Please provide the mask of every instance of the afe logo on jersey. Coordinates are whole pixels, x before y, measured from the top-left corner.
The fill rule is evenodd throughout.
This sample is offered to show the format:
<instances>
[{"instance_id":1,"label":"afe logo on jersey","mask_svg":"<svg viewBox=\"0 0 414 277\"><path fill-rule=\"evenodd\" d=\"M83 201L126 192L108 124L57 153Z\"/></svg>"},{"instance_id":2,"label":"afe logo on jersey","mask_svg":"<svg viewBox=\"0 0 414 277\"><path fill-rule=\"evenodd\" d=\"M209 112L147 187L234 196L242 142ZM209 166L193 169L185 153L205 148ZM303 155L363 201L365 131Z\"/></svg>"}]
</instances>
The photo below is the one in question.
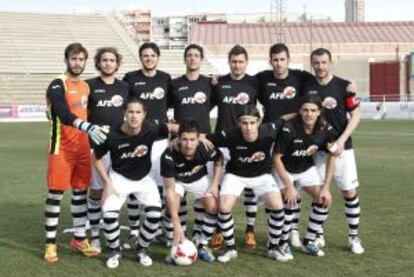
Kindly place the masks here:
<instances>
[{"instance_id":1,"label":"afe logo on jersey","mask_svg":"<svg viewBox=\"0 0 414 277\"><path fill-rule=\"evenodd\" d=\"M140 145L136 147L134 151L130 152L123 153L120 158L121 159L133 158L137 157L139 158L145 156L148 152L148 147L145 145Z\"/></svg>"},{"instance_id":2,"label":"afe logo on jersey","mask_svg":"<svg viewBox=\"0 0 414 277\"><path fill-rule=\"evenodd\" d=\"M195 102L199 104L204 104L206 102L207 98L206 94L204 92L198 91L200 92L196 92L193 97Z\"/></svg>"},{"instance_id":3,"label":"afe logo on jersey","mask_svg":"<svg viewBox=\"0 0 414 277\"><path fill-rule=\"evenodd\" d=\"M181 104L203 104L206 102L207 98L206 94L203 92L196 92L193 97L187 97L182 99Z\"/></svg>"},{"instance_id":4,"label":"afe logo on jersey","mask_svg":"<svg viewBox=\"0 0 414 277\"><path fill-rule=\"evenodd\" d=\"M122 106L123 102L123 97L119 95L115 95L111 98L111 102L114 107L118 107Z\"/></svg>"},{"instance_id":5,"label":"afe logo on jersey","mask_svg":"<svg viewBox=\"0 0 414 277\"><path fill-rule=\"evenodd\" d=\"M203 167L202 165L198 165L194 167L191 171L179 173L177 175L181 177L188 177L193 175L200 171Z\"/></svg>"},{"instance_id":6,"label":"afe logo on jersey","mask_svg":"<svg viewBox=\"0 0 414 277\"><path fill-rule=\"evenodd\" d=\"M284 98L289 99L291 99L296 96L296 89L293 87L289 86L287 87L283 90L283 94Z\"/></svg>"},{"instance_id":7,"label":"afe logo on jersey","mask_svg":"<svg viewBox=\"0 0 414 277\"><path fill-rule=\"evenodd\" d=\"M134 153L135 153L137 157L141 157L146 155L148 152L148 147L145 145L140 145L135 148Z\"/></svg>"},{"instance_id":8,"label":"afe logo on jersey","mask_svg":"<svg viewBox=\"0 0 414 277\"><path fill-rule=\"evenodd\" d=\"M265 153L263 152L256 152L250 157L239 157L238 160L243 163L248 163L259 162L263 161L266 157Z\"/></svg>"},{"instance_id":9,"label":"afe logo on jersey","mask_svg":"<svg viewBox=\"0 0 414 277\"><path fill-rule=\"evenodd\" d=\"M337 102L335 98L331 97L327 97L323 99L322 106L328 109L333 109L337 107Z\"/></svg>"},{"instance_id":10,"label":"afe logo on jersey","mask_svg":"<svg viewBox=\"0 0 414 277\"><path fill-rule=\"evenodd\" d=\"M164 98L165 94L165 90L161 87L156 87L153 92L154 93L152 93L155 98L155 99L160 100Z\"/></svg>"},{"instance_id":11,"label":"afe logo on jersey","mask_svg":"<svg viewBox=\"0 0 414 277\"><path fill-rule=\"evenodd\" d=\"M96 106L99 107L118 107L122 106L123 102L123 97L119 95L115 95L110 99L112 100L99 100Z\"/></svg>"},{"instance_id":12,"label":"afe logo on jersey","mask_svg":"<svg viewBox=\"0 0 414 277\"><path fill-rule=\"evenodd\" d=\"M308 150L297 150L293 152L292 155L294 157L307 157L309 155L307 151Z\"/></svg>"},{"instance_id":13,"label":"afe logo on jersey","mask_svg":"<svg viewBox=\"0 0 414 277\"><path fill-rule=\"evenodd\" d=\"M236 97L230 96L226 96L224 97L222 102L224 103L235 104L243 105L247 104L250 100L250 98L248 94L244 92L240 92Z\"/></svg>"}]
</instances>

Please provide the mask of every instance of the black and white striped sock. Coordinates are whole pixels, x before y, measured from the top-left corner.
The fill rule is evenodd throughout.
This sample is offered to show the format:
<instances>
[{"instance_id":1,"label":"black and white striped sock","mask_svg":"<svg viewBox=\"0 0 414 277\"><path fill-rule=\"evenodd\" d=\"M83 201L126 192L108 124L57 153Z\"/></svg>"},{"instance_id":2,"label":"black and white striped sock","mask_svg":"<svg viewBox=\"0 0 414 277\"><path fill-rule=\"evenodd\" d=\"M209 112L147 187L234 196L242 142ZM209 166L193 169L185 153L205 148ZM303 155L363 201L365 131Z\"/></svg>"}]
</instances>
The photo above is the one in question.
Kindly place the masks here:
<instances>
[{"instance_id":1,"label":"black and white striped sock","mask_svg":"<svg viewBox=\"0 0 414 277\"><path fill-rule=\"evenodd\" d=\"M349 236L358 236L359 227L360 215L360 206L359 199L357 195L353 196L355 197L349 198L345 198L345 212L346 218L349 228Z\"/></svg>"},{"instance_id":2,"label":"black and white striped sock","mask_svg":"<svg viewBox=\"0 0 414 277\"><path fill-rule=\"evenodd\" d=\"M119 252L120 250L120 239L119 241L120 233L120 226L118 220L119 215L119 211L106 211L108 212L104 212L103 216L104 224L104 233L107 241L107 245L110 251L114 251Z\"/></svg>"},{"instance_id":3,"label":"black and white striped sock","mask_svg":"<svg viewBox=\"0 0 414 277\"><path fill-rule=\"evenodd\" d=\"M204 221L205 211L201 201L201 199L196 199L194 203L194 221L192 237L195 241L198 241L200 238Z\"/></svg>"},{"instance_id":4,"label":"black and white striped sock","mask_svg":"<svg viewBox=\"0 0 414 277\"><path fill-rule=\"evenodd\" d=\"M312 210L309 219L309 221L306 234L305 233L304 240L307 241L314 241L318 232L320 231L323 225L324 224L328 217L328 208L324 207L323 204L318 204L314 202L312 202Z\"/></svg>"},{"instance_id":5,"label":"black and white striped sock","mask_svg":"<svg viewBox=\"0 0 414 277\"><path fill-rule=\"evenodd\" d=\"M270 215L268 219L269 233L269 239L268 237L269 244L267 248L272 249L278 246L282 233L283 226L284 222L284 217L285 217L283 208L278 210L270 210Z\"/></svg>"},{"instance_id":6,"label":"black and white striped sock","mask_svg":"<svg viewBox=\"0 0 414 277\"><path fill-rule=\"evenodd\" d=\"M231 211L230 213L225 213L219 212L218 215L218 222L226 244L228 246L233 246L235 245L234 226L234 222Z\"/></svg>"},{"instance_id":7,"label":"black and white striped sock","mask_svg":"<svg viewBox=\"0 0 414 277\"><path fill-rule=\"evenodd\" d=\"M99 239L100 230L99 223L100 225L100 220L102 216L101 206L100 199L96 199L89 196L87 201L88 211L88 215L89 223L90 227L91 239Z\"/></svg>"},{"instance_id":8,"label":"black and white striped sock","mask_svg":"<svg viewBox=\"0 0 414 277\"><path fill-rule=\"evenodd\" d=\"M70 210L73 218L73 222L74 234L75 239L82 240L86 238L86 233L87 211L87 190L77 191L73 190L72 193L71 206Z\"/></svg>"},{"instance_id":9,"label":"black and white striped sock","mask_svg":"<svg viewBox=\"0 0 414 277\"><path fill-rule=\"evenodd\" d=\"M145 215L145 219L140 229L138 243L137 247L137 251L140 252L148 248L151 242L155 236L157 232L161 218L161 207L149 206L151 207L146 207L144 210Z\"/></svg>"},{"instance_id":10,"label":"black and white striped sock","mask_svg":"<svg viewBox=\"0 0 414 277\"><path fill-rule=\"evenodd\" d=\"M49 190L45 203L45 209L44 207L45 214L45 218L44 223L45 229L46 243L56 243L56 234L58 226L59 221L60 209L60 203L63 197L64 191L56 190Z\"/></svg>"},{"instance_id":11,"label":"black and white striped sock","mask_svg":"<svg viewBox=\"0 0 414 277\"><path fill-rule=\"evenodd\" d=\"M130 230L129 232L130 236L138 236L140 224L140 208L138 199L132 194L130 195L129 195L127 200L128 214L128 222Z\"/></svg>"},{"instance_id":12,"label":"black and white striped sock","mask_svg":"<svg viewBox=\"0 0 414 277\"><path fill-rule=\"evenodd\" d=\"M254 192L252 189L246 188L244 190L244 203L246 219L247 222L246 227L246 232L254 232L254 229L258 207Z\"/></svg>"}]
</instances>

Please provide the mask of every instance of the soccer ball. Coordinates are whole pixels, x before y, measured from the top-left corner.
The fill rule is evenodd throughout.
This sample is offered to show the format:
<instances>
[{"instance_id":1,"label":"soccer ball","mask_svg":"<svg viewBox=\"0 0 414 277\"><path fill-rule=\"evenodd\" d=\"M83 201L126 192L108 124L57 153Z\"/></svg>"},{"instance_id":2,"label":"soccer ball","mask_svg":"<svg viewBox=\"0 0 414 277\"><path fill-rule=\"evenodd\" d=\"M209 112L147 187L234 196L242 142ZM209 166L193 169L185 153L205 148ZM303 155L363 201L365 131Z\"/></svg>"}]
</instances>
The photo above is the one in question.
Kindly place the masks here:
<instances>
[{"instance_id":1,"label":"soccer ball","mask_svg":"<svg viewBox=\"0 0 414 277\"><path fill-rule=\"evenodd\" d=\"M192 242L188 240L185 240L179 244L175 246L172 246L171 251L171 256L177 266L178 265L185 266L190 265L196 261L197 257L197 250L196 246Z\"/></svg>"}]
</instances>

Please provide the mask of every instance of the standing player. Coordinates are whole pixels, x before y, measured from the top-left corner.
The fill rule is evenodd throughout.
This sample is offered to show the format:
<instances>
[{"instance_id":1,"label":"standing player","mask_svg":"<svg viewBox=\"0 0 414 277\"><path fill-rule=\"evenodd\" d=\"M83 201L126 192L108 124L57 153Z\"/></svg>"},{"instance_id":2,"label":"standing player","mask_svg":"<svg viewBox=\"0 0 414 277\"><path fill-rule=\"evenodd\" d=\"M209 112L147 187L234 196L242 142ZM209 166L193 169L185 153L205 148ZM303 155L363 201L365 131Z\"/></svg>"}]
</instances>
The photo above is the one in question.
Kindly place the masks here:
<instances>
[{"instance_id":1,"label":"standing player","mask_svg":"<svg viewBox=\"0 0 414 277\"><path fill-rule=\"evenodd\" d=\"M228 62L230 69L230 73L226 75L219 77L218 82L214 89L213 100L213 104L218 106L218 116L215 131L217 132L228 129L237 127L238 124L237 113L247 105L251 105L255 106L258 94L259 84L257 79L245 73L248 63L248 55L246 49L239 45L235 45L230 51L228 55ZM246 245L250 248L256 248L256 241L254 233L254 228L257 211L256 197L251 189L246 188L244 193L245 199L244 203L246 210L247 223L246 232ZM220 236L215 236L212 242L214 248L218 247L221 243ZM225 162L229 159L227 152L224 148L223 151Z\"/></svg>"},{"instance_id":2,"label":"standing player","mask_svg":"<svg viewBox=\"0 0 414 277\"><path fill-rule=\"evenodd\" d=\"M123 111L128 98L129 89L126 83L117 79L115 75L121 65L122 57L116 48L110 47L98 48L95 55L94 60L96 70L100 72L100 76L92 79L87 80L90 90L88 105L88 118L91 123L108 127L109 129L119 127L123 121ZM99 225L101 217L101 200L103 187L99 176L93 166L92 173L92 180L88 198L88 215L91 231L91 247L101 253L99 234ZM109 154L102 158L107 170L109 167Z\"/></svg>"},{"instance_id":3,"label":"standing player","mask_svg":"<svg viewBox=\"0 0 414 277\"><path fill-rule=\"evenodd\" d=\"M171 92L171 101L174 111L174 119L179 123L190 120L197 122L200 129L200 133L206 134L211 132L210 123L211 97L212 92L211 79L201 74L200 71L204 57L204 52L202 47L196 44L189 44L184 51L184 60L186 67L186 74L173 80ZM197 200L194 207L195 217L193 232L193 237L198 236L201 232L201 227L203 222L204 210L201 201ZM187 210L186 203L186 198L183 197L179 213L183 224L183 228L185 228ZM168 220L167 231L172 232L172 222Z\"/></svg>"},{"instance_id":4,"label":"standing player","mask_svg":"<svg viewBox=\"0 0 414 277\"><path fill-rule=\"evenodd\" d=\"M283 204L280 193L275 180L271 174L271 150L283 125L283 120L276 121L272 123L260 125L260 115L258 109L254 106L246 106L240 111L239 120L239 127L228 131L223 131L207 136L216 146L229 148L230 154L230 159L226 166L226 173L223 180L220 192L218 221L220 228L224 237L227 248L224 253L217 258L219 262L225 263L237 257L237 253L234 232L234 223L232 215L232 211L238 198L245 187L252 189L255 195L262 200L269 211L269 217L267 221L269 226L268 247L268 256L272 259L283 262L288 261L288 258L279 250L279 241L281 236L284 219L284 215Z\"/></svg>"},{"instance_id":5,"label":"standing player","mask_svg":"<svg viewBox=\"0 0 414 277\"><path fill-rule=\"evenodd\" d=\"M123 80L129 84L131 96L141 100L145 104L147 112L146 119L153 120L164 123L168 122L167 113L170 94L171 78L169 74L157 69L160 55L160 50L156 43L150 42L146 42L141 45L139 49L139 56L142 67L142 69L129 72L124 76ZM157 184L163 204L164 211L163 187L163 181L160 175L160 158L163 151L167 146L167 138L156 138L151 156L152 163L151 176ZM132 198L128 200L128 211L130 222L130 237L124 245L125 248L131 248L136 244L138 236L139 220L139 208L136 199Z\"/></svg>"},{"instance_id":6,"label":"standing player","mask_svg":"<svg viewBox=\"0 0 414 277\"><path fill-rule=\"evenodd\" d=\"M309 95L304 97L301 101L298 117L285 124L282 134L275 145L273 159L276 172L276 180L282 190L283 195L285 199L285 212L289 210L291 205L295 205L299 195L296 188L301 188L309 194L313 198L312 207L312 211L309 220L308 228L305 236L303 250L307 253L317 256L323 256L324 252L315 244L317 234L328 217L328 207L331 201L330 186L334 168L334 157L331 153L327 155L326 179L323 181L320 176L314 163L312 156L318 149L326 149L326 145L335 141L336 137L332 127L325 122L322 112L322 102L320 97L316 95ZM293 256L287 241L290 229L290 222L286 222L286 216L281 243L281 249L285 255L293 259Z\"/></svg>"},{"instance_id":7,"label":"standing player","mask_svg":"<svg viewBox=\"0 0 414 277\"><path fill-rule=\"evenodd\" d=\"M279 43L271 46L269 50L269 62L272 66L272 70L266 70L261 72L256 75L260 83L260 88L258 98L264 109L264 122L270 122L279 118L290 119L296 116L299 106L304 82L309 78L313 78L313 75L305 71L289 69L290 57L290 53L288 48L285 44ZM293 220L293 224L290 239L293 246L298 248L301 247L301 242L299 237L298 226L301 204L301 199L299 196L298 203L285 210L285 222L289 222ZM284 230L283 240L286 240L286 234L290 230Z\"/></svg>"},{"instance_id":8,"label":"standing player","mask_svg":"<svg viewBox=\"0 0 414 277\"><path fill-rule=\"evenodd\" d=\"M161 173L164 179L166 190L166 200L168 211L172 221L174 231L168 237L173 240L173 244L177 244L185 240L185 234L182 228L178 213L181 200L188 192L194 192L195 201L200 201L206 212L203 219L202 229L202 233L196 242L198 246L199 257L204 261L211 262L215 259L207 245L215 229L217 223L218 189L222 168L222 157L221 152L217 149L208 150L201 144L199 138L200 132L197 123L193 121L181 123L178 132L178 150L166 149L162 156L161 165ZM208 177L206 164L210 161L214 162L214 167L212 180Z\"/></svg>"},{"instance_id":9,"label":"standing player","mask_svg":"<svg viewBox=\"0 0 414 277\"><path fill-rule=\"evenodd\" d=\"M150 153L154 142L158 136L166 137L171 126L161 123L157 125L145 120L145 108L143 102L137 99L129 99L124 115L124 123L118 128L111 130L105 143L101 146L96 148L94 163L104 185L104 194L102 207L104 220L105 235L108 243L108 247L111 252L106 264L110 268L118 267L121 256L121 249L119 241L120 231L118 220L120 210L129 195L133 193L139 204L144 205L145 220L140 229L136 252L137 260L144 266L152 266L152 260L147 253L147 248L157 232L161 214L161 201L157 186L149 174L151 167ZM108 152L110 152L111 166L108 174L101 158Z\"/></svg>"},{"instance_id":10,"label":"standing player","mask_svg":"<svg viewBox=\"0 0 414 277\"><path fill-rule=\"evenodd\" d=\"M91 157L88 136L98 145L106 139L105 131L98 126L87 122L87 105L89 90L87 83L79 79L84 69L88 55L87 50L79 43L72 43L65 48L64 59L67 68L65 74L52 81L47 90L46 96L48 111L48 117L51 122L51 128L48 156L48 174L47 178L48 188L48 193L45 206L45 222L46 244L44 259L52 263L58 261L56 241L56 234L60 212L60 204L65 190L72 188L71 212L73 217L74 237L71 241L72 248L79 250L86 256L95 256L99 254L91 248L86 235L85 225L87 220L87 189L90 183L91 175Z\"/></svg>"},{"instance_id":11,"label":"standing player","mask_svg":"<svg viewBox=\"0 0 414 277\"><path fill-rule=\"evenodd\" d=\"M331 55L330 51L324 48L318 48L311 53L311 64L316 76L308 81L305 86L305 93L310 94L317 94L322 98L327 122L332 126L339 136L336 141L337 147L335 154L338 155L336 162L334 176L336 183L340 189L345 201L345 214L349 226L348 241L348 245L351 251L356 254L361 254L365 251L358 236L360 212L360 207L357 189L359 185L356 166L355 157L352 144L351 135L357 127L360 121L359 101L355 93L346 91L350 82L333 75L330 70L331 62ZM323 151L318 151L315 160L316 164L321 175L324 176L326 164L326 155Z\"/></svg>"}]
</instances>

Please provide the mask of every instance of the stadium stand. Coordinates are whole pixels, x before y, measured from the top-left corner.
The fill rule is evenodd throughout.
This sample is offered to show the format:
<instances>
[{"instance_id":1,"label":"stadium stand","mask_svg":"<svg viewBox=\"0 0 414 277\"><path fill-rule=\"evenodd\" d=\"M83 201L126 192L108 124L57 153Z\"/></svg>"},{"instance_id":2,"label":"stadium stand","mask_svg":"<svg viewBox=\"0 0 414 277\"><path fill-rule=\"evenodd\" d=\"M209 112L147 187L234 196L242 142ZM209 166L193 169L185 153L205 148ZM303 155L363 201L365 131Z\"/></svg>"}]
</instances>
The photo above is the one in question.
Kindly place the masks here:
<instances>
[{"instance_id":1,"label":"stadium stand","mask_svg":"<svg viewBox=\"0 0 414 277\"><path fill-rule=\"evenodd\" d=\"M80 42L88 49L90 56L84 74L84 79L96 74L93 64L93 57L96 48L104 46L113 46L118 48L124 58L119 74L119 78L126 72L137 68L139 62L136 43L130 38L127 32L115 18L105 15L73 15L30 13L0 12L0 104L43 104L45 91L48 84L53 78L64 71L63 56L64 49L69 43ZM183 50L162 50L159 68L177 76L184 73ZM207 62L203 67L202 73L207 74L213 72L213 67Z\"/></svg>"}]
</instances>

